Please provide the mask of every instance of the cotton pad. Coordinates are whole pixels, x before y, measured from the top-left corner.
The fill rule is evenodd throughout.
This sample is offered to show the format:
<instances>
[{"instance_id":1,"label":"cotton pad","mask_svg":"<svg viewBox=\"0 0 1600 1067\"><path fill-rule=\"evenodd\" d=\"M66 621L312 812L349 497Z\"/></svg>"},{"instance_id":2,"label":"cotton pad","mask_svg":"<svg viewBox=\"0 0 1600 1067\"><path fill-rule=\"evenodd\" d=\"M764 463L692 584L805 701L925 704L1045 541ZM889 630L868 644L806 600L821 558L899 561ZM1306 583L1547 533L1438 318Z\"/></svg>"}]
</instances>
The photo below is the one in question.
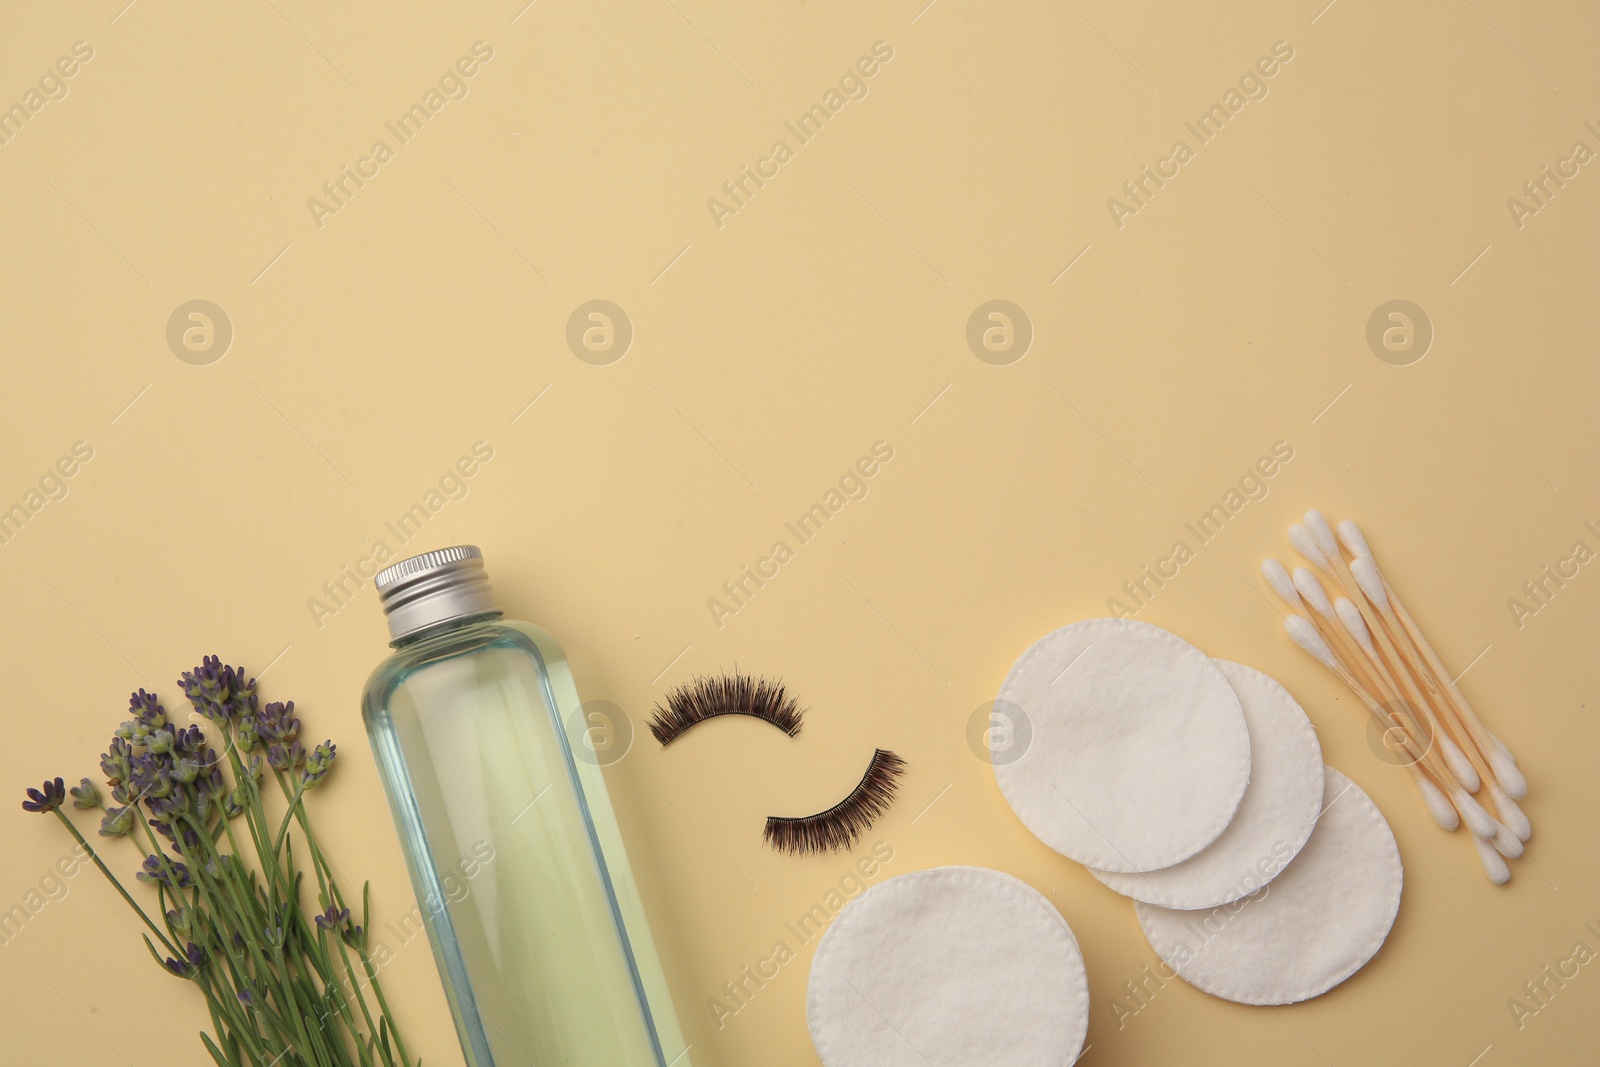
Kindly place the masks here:
<instances>
[{"instance_id":1,"label":"cotton pad","mask_svg":"<svg viewBox=\"0 0 1600 1067\"><path fill-rule=\"evenodd\" d=\"M1090 868L1090 873L1113 890L1140 901L1176 909L1206 909L1245 897L1270 881L1295 857L1312 833L1323 803L1324 775L1321 747L1310 721L1293 697L1272 678L1250 667L1228 661L1214 660L1240 701L1249 735L1251 759L1250 781L1232 821L1216 841L1192 857L1169 867L1145 873L1114 873Z\"/></svg>"},{"instance_id":2,"label":"cotton pad","mask_svg":"<svg viewBox=\"0 0 1600 1067\"><path fill-rule=\"evenodd\" d=\"M1051 903L1029 885L1001 872L975 867L944 867L897 876L872 888L844 908L819 941L808 980L807 1015L811 1037L824 1067L1030 1067L1071 1064L1078 1056L1088 1027L1088 984L1082 957L1073 933Z\"/></svg>"},{"instance_id":3,"label":"cotton pad","mask_svg":"<svg viewBox=\"0 0 1600 1067\"><path fill-rule=\"evenodd\" d=\"M1239 699L1217 666L1202 652L1162 628L1132 620L1094 619L1069 625L1044 636L1021 655L1002 685L996 707L1025 718L1032 739L1020 756L993 766L1001 792L1023 823L1049 847L1087 866L1111 872L1143 872L1171 866L1198 853L1223 833L1239 804L1250 776L1250 743Z\"/></svg>"},{"instance_id":4,"label":"cotton pad","mask_svg":"<svg viewBox=\"0 0 1600 1067\"><path fill-rule=\"evenodd\" d=\"M1376 953L1392 926L1398 910L1403 874L1395 839L1384 817L1363 790L1330 766L1326 768L1324 809L1309 840L1288 867L1258 894L1212 910L1180 911L1136 902L1137 917L1152 947L1185 981L1213 995L1241 1003L1265 1005L1292 1004L1322 994L1352 975Z\"/></svg>"}]
</instances>

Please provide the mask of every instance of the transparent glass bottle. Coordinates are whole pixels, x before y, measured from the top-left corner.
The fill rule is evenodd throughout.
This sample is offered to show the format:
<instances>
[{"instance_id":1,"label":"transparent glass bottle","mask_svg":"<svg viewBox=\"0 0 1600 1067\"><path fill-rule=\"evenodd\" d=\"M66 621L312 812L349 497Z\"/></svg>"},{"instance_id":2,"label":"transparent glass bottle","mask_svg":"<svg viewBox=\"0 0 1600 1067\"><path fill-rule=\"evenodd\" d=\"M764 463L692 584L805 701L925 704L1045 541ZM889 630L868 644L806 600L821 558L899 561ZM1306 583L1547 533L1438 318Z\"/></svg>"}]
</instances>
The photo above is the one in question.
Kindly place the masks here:
<instances>
[{"instance_id":1,"label":"transparent glass bottle","mask_svg":"<svg viewBox=\"0 0 1600 1067\"><path fill-rule=\"evenodd\" d=\"M683 1040L598 763L584 736L587 727L563 652L551 637L536 626L499 617L477 547L455 546L397 562L375 578L396 649L367 681L362 712L428 934L469 1067L689 1067Z\"/></svg>"}]
</instances>

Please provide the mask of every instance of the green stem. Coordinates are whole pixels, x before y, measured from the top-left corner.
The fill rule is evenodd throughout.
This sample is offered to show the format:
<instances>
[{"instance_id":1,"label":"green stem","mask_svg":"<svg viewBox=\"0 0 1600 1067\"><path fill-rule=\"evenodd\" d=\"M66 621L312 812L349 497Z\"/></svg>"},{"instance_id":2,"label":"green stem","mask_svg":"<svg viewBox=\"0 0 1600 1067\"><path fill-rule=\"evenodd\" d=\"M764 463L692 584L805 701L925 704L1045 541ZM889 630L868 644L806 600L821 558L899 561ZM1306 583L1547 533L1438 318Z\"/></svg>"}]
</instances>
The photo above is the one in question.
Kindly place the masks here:
<instances>
[{"instance_id":1,"label":"green stem","mask_svg":"<svg viewBox=\"0 0 1600 1067\"><path fill-rule=\"evenodd\" d=\"M301 799L305 789L295 791L290 810L300 824L320 886L331 903L340 908L345 907L332 870L316 841ZM362 955L365 969L379 1005L379 1014L389 1022L388 1030L394 1035L395 1045L403 1064L409 1065L410 1061L396 1025L377 984L375 969L367 965L364 949ZM339 942L339 950L357 998L360 1009L374 1038L378 1036L372 1015L341 938ZM289 788L282 774L276 774L279 786L287 799L290 795Z\"/></svg>"},{"instance_id":2,"label":"green stem","mask_svg":"<svg viewBox=\"0 0 1600 1067\"><path fill-rule=\"evenodd\" d=\"M97 867L128 904L139 916L146 925L176 957L181 955L180 950L171 942L163 931L156 926L144 910L130 895L119 880L110 870L68 817L58 808L53 811L60 821L89 855Z\"/></svg>"}]
</instances>

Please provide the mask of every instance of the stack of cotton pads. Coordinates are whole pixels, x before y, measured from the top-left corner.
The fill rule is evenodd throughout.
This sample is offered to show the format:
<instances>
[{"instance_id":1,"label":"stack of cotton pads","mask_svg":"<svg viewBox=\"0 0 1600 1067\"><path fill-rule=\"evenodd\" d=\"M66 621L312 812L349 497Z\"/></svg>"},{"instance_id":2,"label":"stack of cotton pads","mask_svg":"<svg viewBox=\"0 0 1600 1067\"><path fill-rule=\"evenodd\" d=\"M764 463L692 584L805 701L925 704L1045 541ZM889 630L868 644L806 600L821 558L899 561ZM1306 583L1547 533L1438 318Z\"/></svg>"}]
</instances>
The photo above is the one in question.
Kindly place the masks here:
<instances>
[{"instance_id":1,"label":"stack of cotton pads","mask_svg":"<svg viewBox=\"0 0 1600 1067\"><path fill-rule=\"evenodd\" d=\"M1397 913L1403 875L1394 838L1381 813L1355 784L1323 763L1313 727L1293 698L1271 678L1246 666L1214 660L1166 630L1131 620L1097 619L1069 625L1040 639L1019 658L1001 688L994 715L1015 736L1029 736L1028 748L993 766L1001 791L1022 822L1051 848L1087 866L1100 882L1135 900L1139 922L1154 950L1185 980L1214 995L1250 1004L1288 1004L1325 992L1358 970L1380 947Z\"/></svg>"}]
</instances>

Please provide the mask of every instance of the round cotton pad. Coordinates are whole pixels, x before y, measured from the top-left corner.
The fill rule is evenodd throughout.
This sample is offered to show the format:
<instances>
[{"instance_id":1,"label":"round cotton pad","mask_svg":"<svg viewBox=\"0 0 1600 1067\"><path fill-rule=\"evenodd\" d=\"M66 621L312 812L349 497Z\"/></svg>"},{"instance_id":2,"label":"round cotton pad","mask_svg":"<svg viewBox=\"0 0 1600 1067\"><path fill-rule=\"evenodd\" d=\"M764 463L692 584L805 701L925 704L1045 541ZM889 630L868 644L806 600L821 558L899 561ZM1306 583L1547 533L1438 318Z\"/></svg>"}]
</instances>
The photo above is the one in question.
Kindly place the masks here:
<instances>
[{"instance_id":1,"label":"round cotton pad","mask_svg":"<svg viewBox=\"0 0 1600 1067\"><path fill-rule=\"evenodd\" d=\"M1291 1004L1322 994L1352 975L1375 954L1390 930L1398 910L1404 874L1394 837L1384 817L1365 793L1341 773L1327 767L1324 809L1308 842L1291 864L1258 894L1209 911L1179 911L1136 902L1137 917L1152 947L1184 980L1210 994L1236 1002L1261 1005Z\"/></svg>"},{"instance_id":2,"label":"round cotton pad","mask_svg":"<svg viewBox=\"0 0 1600 1067\"><path fill-rule=\"evenodd\" d=\"M993 766L1001 791L1022 822L1048 846L1076 861L1107 872L1141 872L1171 866L1206 848L1227 827L1245 791L1250 774L1250 743L1239 700L1219 669L1204 653L1163 629L1131 620L1095 619L1068 625L1041 638L1018 659L1001 687L994 715L1011 715L1030 737L1025 751Z\"/></svg>"},{"instance_id":3,"label":"round cotton pad","mask_svg":"<svg viewBox=\"0 0 1600 1067\"><path fill-rule=\"evenodd\" d=\"M808 985L807 1016L812 1040L824 1067L1035 1067L1042 1064L1070 1064L1077 1058L1088 1027L1088 984L1081 953L1071 930L1045 896L1009 875L977 867L944 867L902 875L875 886L845 907L822 937L813 960Z\"/></svg>"},{"instance_id":4,"label":"round cotton pad","mask_svg":"<svg viewBox=\"0 0 1600 1067\"><path fill-rule=\"evenodd\" d=\"M1214 660L1241 702L1250 742L1251 772L1249 784L1232 821L1215 842L1189 859L1159 870L1134 874L1089 870L1103 884L1136 900L1177 909L1206 909L1249 895L1274 878L1294 858L1311 835L1323 804L1324 776L1321 747L1311 723L1293 697L1272 678L1252 668L1225 660Z\"/></svg>"}]
</instances>

